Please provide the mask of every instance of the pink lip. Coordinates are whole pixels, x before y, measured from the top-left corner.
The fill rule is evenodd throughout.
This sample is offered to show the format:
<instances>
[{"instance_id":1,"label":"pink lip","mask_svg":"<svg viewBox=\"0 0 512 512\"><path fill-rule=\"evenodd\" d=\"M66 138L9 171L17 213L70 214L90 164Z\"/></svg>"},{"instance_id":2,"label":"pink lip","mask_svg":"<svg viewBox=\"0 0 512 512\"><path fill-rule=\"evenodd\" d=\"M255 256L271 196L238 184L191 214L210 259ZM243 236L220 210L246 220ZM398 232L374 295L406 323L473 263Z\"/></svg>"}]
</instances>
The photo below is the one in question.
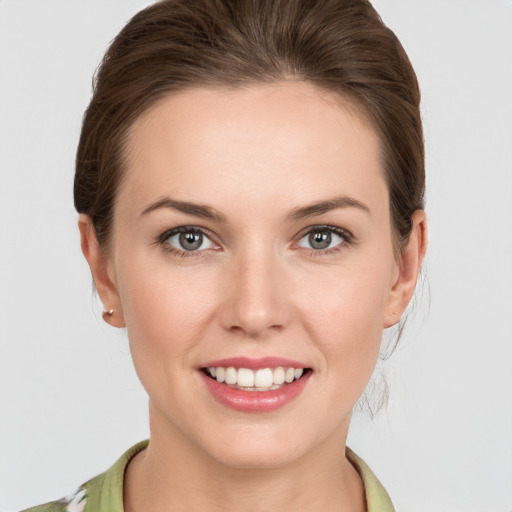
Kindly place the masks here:
<instances>
[{"instance_id":1,"label":"pink lip","mask_svg":"<svg viewBox=\"0 0 512 512\"><path fill-rule=\"evenodd\" d=\"M311 371L306 372L301 378L274 390L268 391L246 391L232 388L227 385L218 382L204 373L203 370L199 372L207 388L210 392L220 403L238 411L244 412L259 413L274 411L287 404L297 397L303 390L307 384L312 373ZM286 366L293 367L293 364L287 365L278 364L277 366ZM248 368L245 364L238 367ZM230 364L230 366L238 366L237 364ZM219 364L216 366L224 366L224 364Z\"/></svg>"},{"instance_id":2,"label":"pink lip","mask_svg":"<svg viewBox=\"0 0 512 512\"><path fill-rule=\"evenodd\" d=\"M306 368L307 366L300 362L284 358L274 357L252 358L242 357L233 357L235 358L230 358L212 361L204 365L205 368L214 367L221 367L228 368L226 367L245 368L255 370L265 368L275 368L279 367L288 368L292 367L296 369L301 368Z\"/></svg>"}]
</instances>

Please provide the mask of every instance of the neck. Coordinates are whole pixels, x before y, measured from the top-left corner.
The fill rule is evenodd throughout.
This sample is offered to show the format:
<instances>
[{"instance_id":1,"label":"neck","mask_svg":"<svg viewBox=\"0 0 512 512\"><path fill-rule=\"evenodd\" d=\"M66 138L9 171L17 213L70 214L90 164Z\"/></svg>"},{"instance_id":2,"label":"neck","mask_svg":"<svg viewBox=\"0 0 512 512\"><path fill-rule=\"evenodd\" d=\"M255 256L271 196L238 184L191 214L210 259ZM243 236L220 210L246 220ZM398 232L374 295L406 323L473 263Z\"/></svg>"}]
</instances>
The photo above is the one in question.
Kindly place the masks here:
<instances>
[{"instance_id":1,"label":"neck","mask_svg":"<svg viewBox=\"0 0 512 512\"><path fill-rule=\"evenodd\" d=\"M327 512L335 511L360 512L365 510L364 489L360 477L345 456L346 432L336 434L318 446L314 452L283 466L266 468L243 468L227 466L203 452L178 431L169 436L157 422L151 422L151 440L147 449L136 456L128 466L125 476L124 493L125 512L142 512L146 510L207 510L213 512L229 509L256 512L300 510L304 512L323 510Z\"/></svg>"}]
</instances>

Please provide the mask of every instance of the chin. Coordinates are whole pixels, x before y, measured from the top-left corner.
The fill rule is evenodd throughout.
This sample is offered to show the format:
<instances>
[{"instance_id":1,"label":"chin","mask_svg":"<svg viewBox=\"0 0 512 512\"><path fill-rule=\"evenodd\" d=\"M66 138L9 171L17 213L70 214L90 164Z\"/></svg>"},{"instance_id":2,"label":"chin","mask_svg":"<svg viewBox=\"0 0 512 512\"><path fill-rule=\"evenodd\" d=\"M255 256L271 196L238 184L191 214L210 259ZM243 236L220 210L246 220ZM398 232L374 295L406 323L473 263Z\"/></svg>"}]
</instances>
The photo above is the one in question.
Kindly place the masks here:
<instances>
[{"instance_id":1,"label":"chin","mask_svg":"<svg viewBox=\"0 0 512 512\"><path fill-rule=\"evenodd\" d=\"M295 462L300 455L296 447L280 446L275 446L269 443L267 443L262 446L232 446L227 450L222 453L216 452L214 457L216 461L224 466L235 469L275 469L288 466Z\"/></svg>"},{"instance_id":2,"label":"chin","mask_svg":"<svg viewBox=\"0 0 512 512\"><path fill-rule=\"evenodd\" d=\"M225 431L217 430L217 435L204 441L203 448L214 460L223 465L230 468L261 469L279 468L288 466L294 463L308 452L314 450L319 441L318 437L309 439L308 433L287 424L258 425L238 425Z\"/></svg>"}]
</instances>

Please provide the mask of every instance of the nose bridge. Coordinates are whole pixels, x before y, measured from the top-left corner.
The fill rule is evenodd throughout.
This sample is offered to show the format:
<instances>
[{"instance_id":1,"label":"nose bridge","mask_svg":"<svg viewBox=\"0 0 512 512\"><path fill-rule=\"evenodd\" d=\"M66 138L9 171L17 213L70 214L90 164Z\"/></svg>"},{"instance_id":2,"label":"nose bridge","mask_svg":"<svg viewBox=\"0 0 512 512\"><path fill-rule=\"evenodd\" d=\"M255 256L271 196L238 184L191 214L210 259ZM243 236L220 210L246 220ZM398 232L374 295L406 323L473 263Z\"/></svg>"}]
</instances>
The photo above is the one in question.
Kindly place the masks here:
<instances>
[{"instance_id":1,"label":"nose bridge","mask_svg":"<svg viewBox=\"0 0 512 512\"><path fill-rule=\"evenodd\" d=\"M284 284L284 276L280 259L270 244L257 243L248 245L237 253L232 262L233 271L230 277L232 280L229 295L226 299L223 319L225 327L231 330L239 330L251 337L259 337L269 330L277 330L282 328L288 323L289 313Z\"/></svg>"}]
</instances>

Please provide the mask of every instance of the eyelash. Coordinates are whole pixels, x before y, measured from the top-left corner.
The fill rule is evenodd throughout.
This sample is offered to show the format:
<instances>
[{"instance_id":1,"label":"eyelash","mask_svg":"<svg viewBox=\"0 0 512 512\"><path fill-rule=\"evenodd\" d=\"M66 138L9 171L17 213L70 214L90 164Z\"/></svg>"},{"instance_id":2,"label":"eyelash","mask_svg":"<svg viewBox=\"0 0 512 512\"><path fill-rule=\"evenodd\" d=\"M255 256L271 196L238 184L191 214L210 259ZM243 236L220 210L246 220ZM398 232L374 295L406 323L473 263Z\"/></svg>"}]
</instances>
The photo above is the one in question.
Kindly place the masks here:
<instances>
[{"instance_id":1,"label":"eyelash","mask_svg":"<svg viewBox=\"0 0 512 512\"><path fill-rule=\"evenodd\" d=\"M157 241L165 251L180 257L199 257L205 250L195 251L180 250L165 242L171 237L183 233L189 233L200 234L212 242L211 244L218 245L213 242L213 237L208 230L195 226L179 226L181 227L174 228L165 232L159 236Z\"/></svg>"},{"instance_id":2,"label":"eyelash","mask_svg":"<svg viewBox=\"0 0 512 512\"><path fill-rule=\"evenodd\" d=\"M339 236L342 240L340 243L333 247L325 249L320 249L306 248L312 257L318 257L330 255L338 252L347 246L354 244L354 238L351 233L344 229L328 225L317 225L306 228L300 235L297 242L293 243L296 245L307 236L317 232L327 232Z\"/></svg>"},{"instance_id":3,"label":"eyelash","mask_svg":"<svg viewBox=\"0 0 512 512\"><path fill-rule=\"evenodd\" d=\"M311 255L315 257L333 254L343 249L345 246L354 244L354 236L347 230L328 225L317 225L306 228L299 236L297 241L292 244L296 246L301 240L315 232L328 232L336 235L342 238L342 242L331 248L324 249L302 248L308 251ZM171 237L183 233L191 233L200 234L209 240L212 244L217 245L213 240L213 237L208 230L195 226L181 226L167 231L158 237L157 243L162 246L165 251L180 257L199 257L207 249L190 251L178 249L166 242Z\"/></svg>"}]
</instances>

